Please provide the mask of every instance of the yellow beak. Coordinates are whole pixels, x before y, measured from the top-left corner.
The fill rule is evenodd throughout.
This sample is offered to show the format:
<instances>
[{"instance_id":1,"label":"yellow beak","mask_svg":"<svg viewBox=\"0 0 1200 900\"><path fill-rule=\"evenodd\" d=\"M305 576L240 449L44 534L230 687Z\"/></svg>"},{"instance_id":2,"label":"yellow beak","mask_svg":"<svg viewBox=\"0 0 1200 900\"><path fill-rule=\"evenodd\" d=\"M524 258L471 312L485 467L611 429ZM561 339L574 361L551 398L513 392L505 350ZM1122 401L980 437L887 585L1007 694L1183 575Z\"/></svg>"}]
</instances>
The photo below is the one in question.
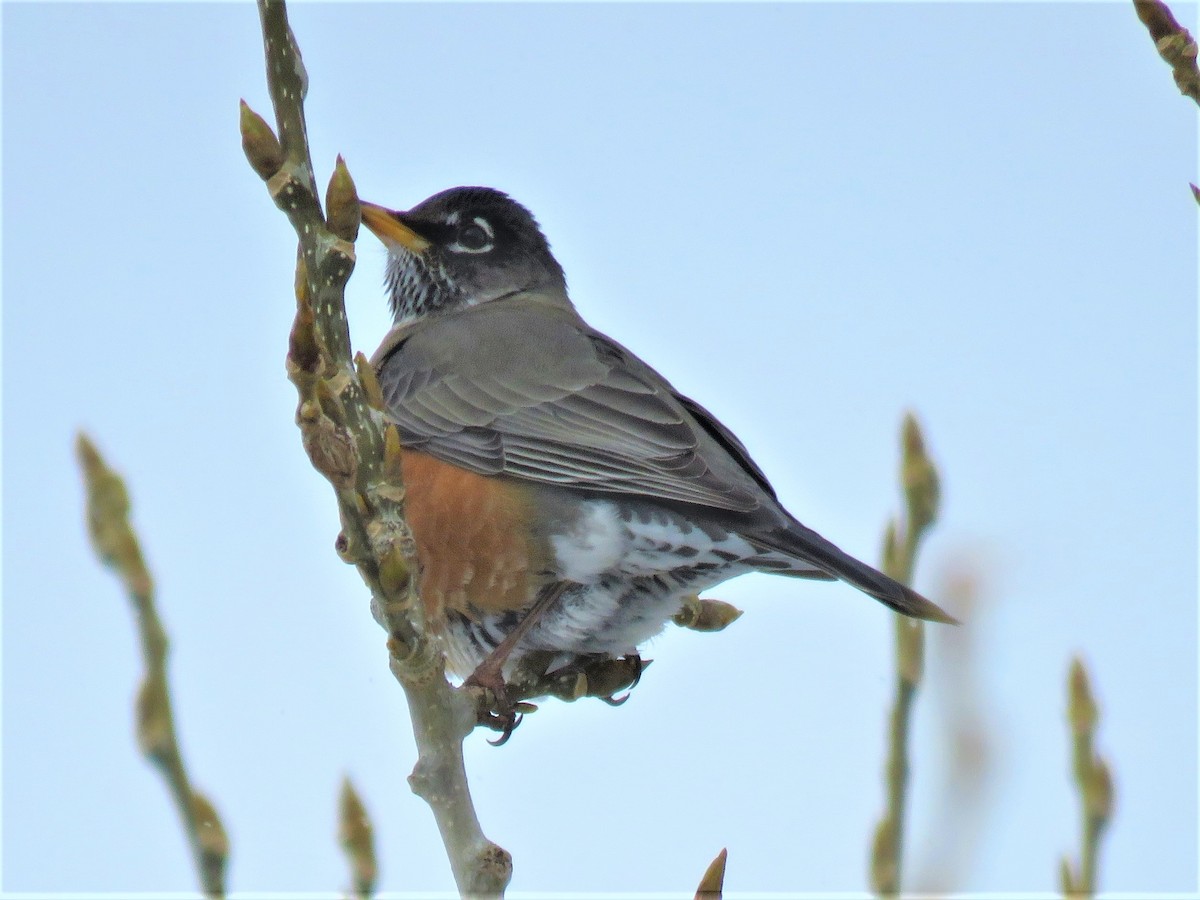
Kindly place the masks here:
<instances>
[{"instance_id":1,"label":"yellow beak","mask_svg":"<svg viewBox=\"0 0 1200 900\"><path fill-rule=\"evenodd\" d=\"M399 214L382 206L360 200L363 224L387 246L397 246L415 253L422 253L431 245L430 241L420 236L397 218Z\"/></svg>"}]
</instances>

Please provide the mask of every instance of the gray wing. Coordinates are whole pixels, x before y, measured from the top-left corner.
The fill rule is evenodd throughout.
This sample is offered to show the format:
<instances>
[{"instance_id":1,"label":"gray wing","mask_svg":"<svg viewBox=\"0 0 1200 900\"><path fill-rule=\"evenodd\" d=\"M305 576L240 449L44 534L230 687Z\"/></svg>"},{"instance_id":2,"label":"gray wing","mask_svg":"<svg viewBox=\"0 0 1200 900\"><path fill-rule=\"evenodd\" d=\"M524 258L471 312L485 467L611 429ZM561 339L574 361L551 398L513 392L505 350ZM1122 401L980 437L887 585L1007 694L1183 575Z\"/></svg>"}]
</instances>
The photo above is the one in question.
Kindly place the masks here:
<instances>
[{"instance_id":1,"label":"gray wing","mask_svg":"<svg viewBox=\"0 0 1200 900\"><path fill-rule=\"evenodd\" d=\"M769 483L734 435L702 407L675 392L668 382L626 349L586 326L571 310L515 299L425 321L388 339L375 359L389 417L396 424L406 445L483 475L509 475L544 484L715 507L746 515L743 536L766 553L759 561L765 569L785 565L783 573L810 578L841 578L903 614L947 622L955 621L924 597L847 554L791 517L778 504Z\"/></svg>"},{"instance_id":2,"label":"gray wing","mask_svg":"<svg viewBox=\"0 0 1200 900\"><path fill-rule=\"evenodd\" d=\"M675 393L667 381L631 353L589 327L572 312L532 300L512 299L421 322L393 343L377 364L389 418L399 427L404 444L483 475L506 475L570 488L638 495L747 513L774 505L771 487L734 436L701 407Z\"/></svg>"}]
</instances>

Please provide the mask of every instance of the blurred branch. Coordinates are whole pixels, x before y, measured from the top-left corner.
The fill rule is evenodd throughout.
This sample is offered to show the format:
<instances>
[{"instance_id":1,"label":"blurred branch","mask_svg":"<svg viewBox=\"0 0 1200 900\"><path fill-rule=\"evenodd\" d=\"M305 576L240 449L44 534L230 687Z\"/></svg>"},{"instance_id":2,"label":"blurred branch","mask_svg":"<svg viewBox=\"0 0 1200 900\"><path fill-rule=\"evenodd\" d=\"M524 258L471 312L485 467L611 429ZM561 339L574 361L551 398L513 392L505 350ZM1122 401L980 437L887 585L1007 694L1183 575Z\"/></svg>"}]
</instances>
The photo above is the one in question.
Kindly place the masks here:
<instances>
[{"instance_id":1,"label":"blurred branch","mask_svg":"<svg viewBox=\"0 0 1200 900\"><path fill-rule=\"evenodd\" d=\"M339 818L338 837L350 863L353 879L353 891L359 898L368 898L374 893L378 871L373 835L373 825L359 796L348 777L343 780L339 801Z\"/></svg>"},{"instance_id":2,"label":"blurred branch","mask_svg":"<svg viewBox=\"0 0 1200 900\"><path fill-rule=\"evenodd\" d=\"M1080 793L1083 823L1080 861L1077 868L1065 857L1060 862L1060 881L1062 893L1069 897L1089 897L1095 894L1099 842L1112 817L1114 792L1111 771L1106 761L1094 752L1094 741L1099 715L1086 669L1077 656L1071 664L1068 680L1068 716L1073 738L1073 773Z\"/></svg>"},{"instance_id":3,"label":"blurred branch","mask_svg":"<svg viewBox=\"0 0 1200 900\"><path fill-rule=\"evenodd\" d=\"M88 528L94 548L102 562L114 570L122 582L136 614L146 672L137 696L137 735L140 748L163 775L183 823L202 890L210 898L219 898L225 895L225 870L229 848L226 833L211 802L191 786L176 736L166 668L168 639L155 608L153 580L144 562L139 541L129 522L130 501L124 481L108 466L88 437L79 433L75 445L85 484Z\"/></svg>"},{"instance_id":4,"label":"blurred branch","mask_svg":"<svg viewBox=\"0 0 1200 900\"><path fill-rule=\"evenodd\" d=\"M1180 25L1167 5L1159 0L1134 0L1135 11L1147 29L1160 55L1172 68L1175 82L1182 93L1200 104L1200 70L1197 66L1197 44L1188 31Z\"/></svg>"},{"instance_id":5,"label":"blurred branch","mask_svg":"<svg viewBox=\"0 0 1200 900\"><path fill-rule=\"evenodd\" d=\"M695 900L721 900L723 892L723 887L727 858L727 849L723 848L709 865L702 877L695 895Z\"/></svg>"},{"instance_id":6,"label":"blurred branch","mask_svg":"<svg viewBox=\"0 0 1200 900\"><path fill-rule=\"evenodd\" d=\"M924 622L896 614L894 618L896 650L896 686L889 726L889 747L885 773L887 788L887 809L876 827L873 838L870 871L871 888L880 895L898 896L901 881L904 815L906 807L909 764L907 741L912 706L922 674L924 657ZM885 533L883 571L893 578L907 584L911 579L919 542L936 517L939 500L939 482L936 470L926 454L923 438L915 418L909 413L903 422L901 476L906 502L906 518L904 522L891 521Z\"/></svg>"},{"instance_id":7,"label":"blurred branch","mask_svg":"<svg viewBox=\"0 0 1200 900\"><path fill-rule=\"evenodd\" d=\"M910 880L911 890L920 895L947 895L959 890L978 848L983 818L987 811L996 736L988 726L987 699L980 680L976 639L987 603L986 567L979 557L960 550L949 568L940 573L936 595L968 624L958 628L933 629L930 634L939 666L933 697L940 702L943 733L940 740L949 750L949 763L938 772L939 782L930 832L939 838L927 845L916 876Z\"/></svg>"},{"instance_id":8,"label":"blurred branch","mask_svg":"<svg viewBox=\"0 0 1200 900\"><path fill-rule=\"evenodd\" d=\"M355 261L354 246L361 215L353 181L340 157L329 185L323 215L307 141L303 103L308 79L282 0L259 0L269 92L275 112L278 139L264 120L242 103L241 124L243 146L252 167L265 181L272 199L288 217L299 239L296 281L297 312L290 338L286 369L299 394L297 420L305 448L314 466L334 487L343 527L336 546L343 560L354 563L372 593L372 613L388 634L389 666L406 693L419 757L409 781L413 790L429 803L439 827L460 893L474 895L501 895L511 876L511 856L483 836L468 788L461 745L476 723L475 702L469 692L453 689L444 677L442 653L424 637L423 609L409 574L414 565L412 537L403 519L399 434L383 421L381 393L373 371L361 353L352 357L343 293Z\"/></svg>"}]
</instances>

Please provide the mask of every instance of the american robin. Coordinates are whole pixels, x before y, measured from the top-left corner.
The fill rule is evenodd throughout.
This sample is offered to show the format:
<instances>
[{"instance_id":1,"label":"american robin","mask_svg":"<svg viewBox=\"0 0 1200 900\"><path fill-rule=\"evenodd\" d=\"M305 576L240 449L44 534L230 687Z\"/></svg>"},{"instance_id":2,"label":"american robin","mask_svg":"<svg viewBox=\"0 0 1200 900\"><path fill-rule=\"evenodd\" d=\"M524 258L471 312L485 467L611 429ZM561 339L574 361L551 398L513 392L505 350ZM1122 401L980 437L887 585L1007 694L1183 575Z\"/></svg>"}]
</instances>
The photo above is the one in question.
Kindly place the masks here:
<instances>
[{"instance_id":1,"label":"american robin","mask_svg":"<svg viewBox=\"0 0 1200 900\"><path fill-rule=\"evenodd\" d=\"M531 212L501 192L480 186L445 190L404 213L363 202L363 221L388 249L386 279L395 325L374 357L388 417L400 430L407 517L417 548L420 588L430 628L441 637L450 670L503 693L503 672L530 651L549 651L561 665L585 658L634 654L691 596L741 574L758 571L817 580L841 579L902 614L942 622L955 621L928 599L839 549L788 513L740 440L700 404L676 391L661 374L581 318L568 296L564 274Z\"/></svg>"}]
</instances>

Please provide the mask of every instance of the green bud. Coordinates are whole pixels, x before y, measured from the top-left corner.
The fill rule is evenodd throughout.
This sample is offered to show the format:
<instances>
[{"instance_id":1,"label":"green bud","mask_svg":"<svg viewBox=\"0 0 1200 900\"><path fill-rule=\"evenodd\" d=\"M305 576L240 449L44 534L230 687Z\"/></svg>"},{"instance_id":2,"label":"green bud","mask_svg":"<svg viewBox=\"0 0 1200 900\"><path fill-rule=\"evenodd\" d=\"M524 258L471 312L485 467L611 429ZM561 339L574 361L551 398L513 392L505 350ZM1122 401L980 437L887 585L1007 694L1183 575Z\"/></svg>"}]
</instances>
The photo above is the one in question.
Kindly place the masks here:
<instances>
[{"instance_id":1,"label":"green bud","mask_svg":"<svg viewBox=\"0 0 1200 900\"><path fill-rule=\"evenodd\" d=\"M674 623L682 627L701 632L718 632L723 630L739 618L744 612L729 603L720 600L691 596L686 598L680 610L673 618Z\"/></svg>"},{"instance_id":2,"label":"green bud","mask_svg":"<svg viewBox=\"0 0 1200 900\"><path fill-rule=\"evenodd\" d=\"M723 848L711 862L702 877L696 891L696 900L720 900L722 893L727 860L727 849Z\"/></svg>"},{"instance_id":3,"label":"green bud","mask_svg":"<svg viewBox=\"0 0 1200 900\"><path fill-rule=\"evenodd\" d=\"M339 799L339 817L338 838L350 861L356 888L359 893L365 895L372 894L378 871L373 838L373 827L360 797L347 776L343 781Z\"/></svg>"},{"instance_id":4,"label":"green bud","mask_svg":"<svg viewBox=\"0 0 1200 900\"><path fill-rule=\"evenodd\" d=\"M361 221L361 214L355 185L345 164L343 157L339 154L326 193L326 223L331 233L346 241L353 242L357 237Z\"/></svg>"},{"instance_id":5,"label":"green bud","mask_svg":"<svg viewBox=\"0 0 1200 900\"><path fill-rule=\"evenodd\" d=\"M264 119L254 112L243 99L240 103L240 126L243 150L252 167L262 179L268 180L280 170L284 161L284 155L279 141Z\"/></svg>"},{"instance_id":6,"label":"green bud","mask_svg":"<svg viewBox=\"0 0 1200 900\"><path fill-rule=\"evenodd\" d=\"M1098 757L1093 764L1086 780L1085 803L1089 814L1102 821L1108 822L1112 816L1114 797L1114 789L1111 771L1106 761Z\"/></svg>"},{"instance_id":7,"label":"green bud","mask_svg":"<svg viewBox=\"0 0 1200 900\"><path fill-rule=\"evenodd\" d=\"M302 302L298 305L292 329L289 336L288 360L300 370L305 372L314 373L320 369L320 350L316 335L314 314L309 304Z\"/></svg>"},{"instance_id":8,"label":"green bud","mask_svg":"<svg viewBox=\"0 0 1200 900\"><path fill-rule=\"evenodd\" d=\"M378 410L385 410L385 405L381 387L374 368L360 350L355 356L354 360L358 376L363 388L365 397L369 405Z\"/></svg>"},{"instance_id":9,"label":"green bud","mask_svg":"<svg viewBox=\"0 0 1200 900\"><path fill-rule=\"evenodd\" d=\"M411 576L407 561L399 546L393 546L380 561L379 572L380 583L386 593L392 596L400 595L407 590Z\"/></svg>"},{"instance_id":10,"label":"green bud","mask_svg":"<svg viewBox=\"0 0 1200 900\"><path fill-rule=\"evenodd\" d=\"M228 837L213 804L201 792L192 792L192 815L195 822L202 850L208 856L223 858L227 856L229 851Z\"/></svg>"},{"instance_id":11,"label":"green bud","mask_svg":"<svg viewBox=\"0 0 1200 900\"><path fill-rule=\"evenodd\" d=\"M136 717L136 734L139 747L146 756L160 761L170 750L172 739L170 716L166 691L161 679L149 675L141 684L135 701Z\"/></svg>"},{"instance_id":12,"label":"green bud","mask_svg":"<svg viewBox=\"0 0 1200 900\"><path fill-rule=\"evenodd\" d=\"M1098 710L1091 691L1088 675L1082 661L1078 656L1072 660L1069 675L1069 696L1068 713L1073 733L1077 735L1089 735L1094 731L1098 716Z\"/></svg>"},{"instance_id":13,"label":"green bud","mask_svg":"<svg viewBox=\"0 0 1200 900\"><path fill-rule=\"evenodd\" d=\"M915 536L919 535L936 519L940 498L940 487L937 472L927 454L921 430L914 416L910 413L905 416L902 431L902 478L908 511L910 533Z\"/></svg>"}]
</instances>

